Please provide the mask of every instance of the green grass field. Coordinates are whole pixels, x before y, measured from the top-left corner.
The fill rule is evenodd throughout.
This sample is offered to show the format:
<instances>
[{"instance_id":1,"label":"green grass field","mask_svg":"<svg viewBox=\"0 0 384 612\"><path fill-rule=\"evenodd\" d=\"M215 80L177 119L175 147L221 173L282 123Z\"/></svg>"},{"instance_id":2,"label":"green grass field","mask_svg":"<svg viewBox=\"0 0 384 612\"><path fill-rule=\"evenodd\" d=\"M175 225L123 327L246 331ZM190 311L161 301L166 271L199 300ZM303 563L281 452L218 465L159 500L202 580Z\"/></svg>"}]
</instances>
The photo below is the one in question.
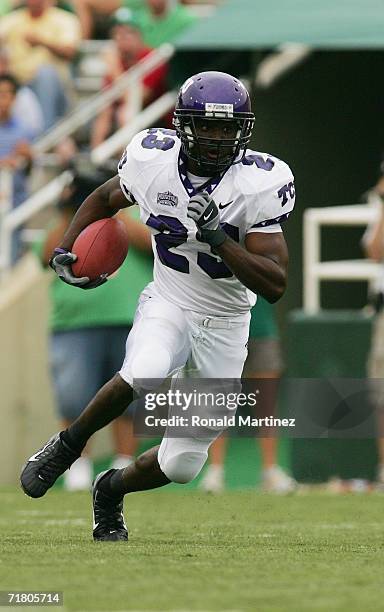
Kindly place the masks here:
<instances>
[{"instance_id":1,"label":"green grass field","mask_svg":"<svg viewBox=\"0 0 384 612\"><path fill-rule=\"evenodd\" d=\"M63 590L65 610L104 611L122 610L161 611L297 611L319 610L338 611L383 610L384 588L382 577L384 556L383 533L383 497L379 494L338 496L318 493L288 497L263 495L250 490L242 492L234 491L215 497L192 491L180 488L132 495L126 498L125 512L130 531L130 543L93 543L90 534L91 517L90 496L84 493L66 493L54 489L42 500L31 500L15 489L1 489L1 589L30 590Z\"/></svg>"}]
</instances>

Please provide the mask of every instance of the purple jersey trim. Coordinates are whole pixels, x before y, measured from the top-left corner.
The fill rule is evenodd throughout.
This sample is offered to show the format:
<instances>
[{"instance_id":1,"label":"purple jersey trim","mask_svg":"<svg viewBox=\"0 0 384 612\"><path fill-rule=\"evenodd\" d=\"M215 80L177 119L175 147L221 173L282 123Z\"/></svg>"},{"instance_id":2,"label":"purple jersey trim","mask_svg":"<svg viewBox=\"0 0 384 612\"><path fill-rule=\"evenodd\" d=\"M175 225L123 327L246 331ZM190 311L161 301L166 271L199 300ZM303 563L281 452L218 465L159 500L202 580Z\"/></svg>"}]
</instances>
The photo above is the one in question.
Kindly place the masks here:
<instances>
[{"instance_id":1,"label":"purple jersey trim","mask_svg":"<svg viewBox=\"0 0 384 612\"><path fill-rule=\"evenodd\" d=\"M251 226L253 228L259 228L269 226L274 224L278 224L288 219L290 215L290 211L278 217L260 222Z\"/></svg>"},{"instance_id":2,"label":"purple jersey trim","mask_svg":"<svg viewBox=\"0 0 384 612\"><path fill-rule=\"evenodd\" d=\"M124 194L126 198L129 202L134 203L135 201L132 193L128 190L123 181L124 180L120 180L120 184L123 190Z\"/></svg>"},{"instance_id":3,"label":"purple jersey trim","mask_svg":"<svg viewBox=\"0 0 384 612\"><path fill-rule=\"evenodd\" d=\"M197 189L194 188L187 175L187 157L181 149L179 153L178 167L179 177L189 197L191 197L197 193L204 191L211 195L214 190L219 184L223 178L230 166L221 174L208 179L206 182Z\"/></svg>"},{"instance_id":4,"label":"purple jersey trim","mask_svg":"<svg viewBox=\"0 0 384 612\"><path fill-rule=\"evenodd\" d=\"M61 254L67 254L69 251L66 249L60 248L58 247L54 249L54 253Z\"/></svg>"}]
</instances>

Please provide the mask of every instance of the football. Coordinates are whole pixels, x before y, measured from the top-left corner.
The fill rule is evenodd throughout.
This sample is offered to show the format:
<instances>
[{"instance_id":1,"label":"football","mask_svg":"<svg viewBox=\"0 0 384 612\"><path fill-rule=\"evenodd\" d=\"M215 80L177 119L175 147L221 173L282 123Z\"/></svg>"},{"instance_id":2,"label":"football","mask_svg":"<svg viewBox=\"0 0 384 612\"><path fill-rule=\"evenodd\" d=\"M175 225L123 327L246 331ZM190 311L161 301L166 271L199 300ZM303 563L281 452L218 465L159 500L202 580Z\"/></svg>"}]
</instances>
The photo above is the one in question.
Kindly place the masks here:
<instances>
[{"instance_id":1,"label":"football","mask_svg":"<svg viewBox=\"0 0 384 612\"><path fill-rule=\"evenodd\" d=\"M106 274L110 275L120 267L126 258L128 251L128 233L124 224L121 220L114 218L105 218L92 223L83 230L76 239L72 248L72 252L77 255L77 260L72 266L72 270L75 276L80 277L89 277L91 281L97 278L102 274Z\"/></svg>"}]
</instances>

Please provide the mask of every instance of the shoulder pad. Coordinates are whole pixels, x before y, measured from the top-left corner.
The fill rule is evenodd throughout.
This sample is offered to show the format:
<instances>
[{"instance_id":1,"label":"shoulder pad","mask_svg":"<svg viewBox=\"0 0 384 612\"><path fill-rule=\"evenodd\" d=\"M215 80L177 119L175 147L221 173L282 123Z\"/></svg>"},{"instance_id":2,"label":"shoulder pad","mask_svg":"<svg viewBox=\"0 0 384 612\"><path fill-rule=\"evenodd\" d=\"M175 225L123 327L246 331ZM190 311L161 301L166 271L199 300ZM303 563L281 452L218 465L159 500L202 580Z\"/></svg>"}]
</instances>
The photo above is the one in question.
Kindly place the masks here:
<instances>
[{"instance_id":1,"label":"shoulder pad","mask_svg":"<svg viewBox=\"0 0 384 612\"><path fill-rule=\"evenodd\" d=\"M127 156L133 161L142 162L146 162L157 159L160 160L164 159L164 153L171 151L175 151L179 143L179 141L174 130L170 130L161 128L149 128L151 129L144 130L136 134L126 149Z\"/></svg>"},{"instance_id":2,"label":"shoulder pad","mask_svg":"<svg viewBox=\"0 0 384 612\"><path fill-rule=\"evenodd\" d=\"M237 174L237 185L239 190L246 195L251 195L272 188L280 183L290 182L293 178L292 172L289 166L283 161L269 154L252 151L247 151L246 155L238 165L239 167Z\"/></svg>"},{"instance_id":3,"label":"shoulder pad","mask_svg":"<svg viewBox=\"0 0 384 612\"><path fill-rule=\"evenodd\" d=\"M244 159L243 167L248 167L250 171L244 170L239 171L236 178L237 187L247 199L247 227L254 229L261 228L285 221L290 215L293 209L295 201L295 192L294 179L291 169L286 163L279 159L264 153L251 152Z\"/></svg>"}]
</instances>

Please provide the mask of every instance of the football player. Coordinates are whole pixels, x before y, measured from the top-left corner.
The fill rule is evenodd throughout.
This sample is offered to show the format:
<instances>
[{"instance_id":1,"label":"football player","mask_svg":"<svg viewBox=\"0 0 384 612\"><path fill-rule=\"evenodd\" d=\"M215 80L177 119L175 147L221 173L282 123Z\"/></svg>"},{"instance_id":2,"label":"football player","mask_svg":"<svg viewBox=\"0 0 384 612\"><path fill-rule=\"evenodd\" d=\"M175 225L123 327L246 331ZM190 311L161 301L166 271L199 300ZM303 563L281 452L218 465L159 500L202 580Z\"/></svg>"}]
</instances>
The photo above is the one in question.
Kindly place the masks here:
<instances>
[{"instance_id":1,"label":"football player","mask_svg":"<svg viewBox=\"0 0 384 612\"><path fill-rule=\"evenodd\" d=\"M103 275L95 281L72 276L71 265L76 259L70 250L76 238L85 227L99 219L113 216L121 208L138 203L142 220L153 230L154 280L143 292L139 301L133 328L127 339L125 360L120 371L99 391L80 416L68 429L55 435L28 461L21 474L22 489L31 497L41 497L79 456L89 437L121 414L132 400L134 389L152 391L151 384L158 383L178 372L186 376L192 371L195 378L240 379L246 357L250 312L258 293L272 303L284 295L287 279L288 252L280 224L287 219L293 208L295 195L292 173L288 165L273 156L248 149L254 122L249 95L244 85L231 75L219 72L202 72L188 79L180 89L174 114L174 130L152 128L137 134L127 147L118 166L118 174L94 191L82 204L60 244L52 255L51 266L63 281L86 290L107 281ZM186 483L196 477L206 461L209 446L221 431L207 428L203 436L200 430L182 437L164 437L160 445L145 452L130 466L121 470L109 470L98 475L93 486L94 522L94 540L126 540L128 535L123 515L123 497L127 493L160 487L171 482Z\"/></svg>"}]
</instances>

